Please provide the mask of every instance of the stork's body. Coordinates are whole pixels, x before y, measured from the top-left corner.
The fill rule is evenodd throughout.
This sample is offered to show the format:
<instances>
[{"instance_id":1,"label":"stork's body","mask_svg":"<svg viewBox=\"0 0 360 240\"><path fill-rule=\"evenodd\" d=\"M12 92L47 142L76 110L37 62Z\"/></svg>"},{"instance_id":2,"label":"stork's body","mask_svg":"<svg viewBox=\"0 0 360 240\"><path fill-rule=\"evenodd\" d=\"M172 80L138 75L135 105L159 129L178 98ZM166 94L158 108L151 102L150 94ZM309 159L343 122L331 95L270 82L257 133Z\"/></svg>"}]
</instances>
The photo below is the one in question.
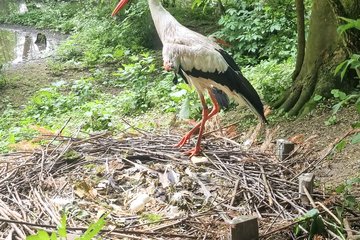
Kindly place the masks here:
<instances>
[{"instance_id":1,"label":"stork's body","mask_svg":"<svg viewBox=\"0 0 360 240\"><path fill-rule=\"evenodd\" d=\"M187 83L195 87L199 95L203 107L202 120L190 131L184 136L178 144L180 148L187 142L195 131L199 128L199 136L195 148L189 151L190 156L195 155L201 151L200 144L206 121L220 111L220 107L217 98L213 92L214 89L218 89L230 96L240 103L244 103L249 106L258 117L264 122L266 121L263 111L263 105L256 91L241 73L239 68L231 56L226 53L219 45L210 39L183 26L162 6L159 0L148 0L150 11L158 34L163 44L163 60L164 68L168 71L172 71L181 75ZM213 104L213 109L209 111L204 97L207 91ZM113 13L114 16L129 0L121 0Z\"/></svg>"}]
</instances>

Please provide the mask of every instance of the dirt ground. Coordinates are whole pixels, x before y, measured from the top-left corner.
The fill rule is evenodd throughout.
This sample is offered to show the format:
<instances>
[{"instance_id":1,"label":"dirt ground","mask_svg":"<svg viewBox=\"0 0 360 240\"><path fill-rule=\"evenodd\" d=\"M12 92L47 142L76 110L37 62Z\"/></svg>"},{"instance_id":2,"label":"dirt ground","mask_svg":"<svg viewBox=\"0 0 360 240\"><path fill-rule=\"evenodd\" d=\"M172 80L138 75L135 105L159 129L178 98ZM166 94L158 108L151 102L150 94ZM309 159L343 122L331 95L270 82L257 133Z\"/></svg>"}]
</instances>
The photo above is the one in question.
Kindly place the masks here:
<instances>
[{"instance_id":1,"label":"dirt ground","mask_svg":"<svg viewBox=\"0 0 360 240\"><path fill-rule=\"evenodd\" d=\"M352 125L360 121L360 116L353 105L352 107L344 108L336 114L337 118L337 123L326 127L325 122L331 115L331 109L318 109L312 114L303 118L298 119L294 121L286 121L275 124L280 127L278 134L278 138L290 138L301 135L305 141L306 139L311 138L310 143L313 154L309 157L316 157L322 150L327 148L332 143L336 142L337 139L345 135L352 129ZM320 165L316 166L316 178L326 187L336 185L350 178L360 176L360 144L351 144L351 138L354 135L350 135L345 138L346 146L342 151L333 150L332 152Z\"/></svg>"}]
</instances>

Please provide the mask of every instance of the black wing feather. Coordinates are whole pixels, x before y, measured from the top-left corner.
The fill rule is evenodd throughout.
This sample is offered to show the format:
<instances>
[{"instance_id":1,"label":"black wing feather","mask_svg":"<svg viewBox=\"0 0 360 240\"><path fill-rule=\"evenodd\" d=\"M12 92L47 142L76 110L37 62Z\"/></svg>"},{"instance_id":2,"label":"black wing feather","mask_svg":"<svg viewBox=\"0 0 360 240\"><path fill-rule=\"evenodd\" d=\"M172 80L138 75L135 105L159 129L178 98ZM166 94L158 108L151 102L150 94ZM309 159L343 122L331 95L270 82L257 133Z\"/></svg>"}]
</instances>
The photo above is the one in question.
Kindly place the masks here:
<instances>
[{"instance_id":1,"label":"black wing feather","mask_svg":"<svg viewBox=\"0 0 360 240\"><path fill-rule=\"evenodd\" d=\"M221 108L225 109L228 108L229 104L229 100L227 95L222 91L216 88L213 88L212 91L215 96L215 97ZM188 82L183 72L185 71L180 67L178 73L187 84L188 84ZM175 85L177 82L177 78L175 83L174 79L173 81Z\"/></svg>"},{"instance_id":2,"label":"black wing feather","mask_svg":"<svg viewBox=\"0 0 360 240\"><path fill-rule=\"evenodd\" d=\"M224 51L219 49L219 51L229 65L228 69L224 72L220 72L216 71L211 73L212 72L204 72L200 70L194 69L190 71L184 71L189 75L195 77L199 77L207 79L211 79L217 83L227 87L232 91L234 91L242 96L244 99L253 109L261 117L262 121L267 122L266 117L265 119L263 105L257 92L246 78L241 73L239 68L231 56Z\"/></svg>"}]
</instances>

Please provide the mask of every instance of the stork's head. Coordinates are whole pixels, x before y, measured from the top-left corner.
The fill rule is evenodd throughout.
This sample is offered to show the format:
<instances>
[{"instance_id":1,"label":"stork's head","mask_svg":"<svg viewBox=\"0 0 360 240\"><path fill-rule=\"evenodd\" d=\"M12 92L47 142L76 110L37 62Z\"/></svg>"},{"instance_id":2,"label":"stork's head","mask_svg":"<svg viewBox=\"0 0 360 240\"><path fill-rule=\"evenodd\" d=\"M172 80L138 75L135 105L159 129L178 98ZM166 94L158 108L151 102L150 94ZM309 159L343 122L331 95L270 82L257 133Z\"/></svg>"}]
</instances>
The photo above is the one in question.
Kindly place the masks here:
<instances>
[{"instance_id":1,"label":"stork's head","mask_svg":"<svg viewBox=\"0 0 360 240\"><path fill-rule=\"evenodd\" d=\"M126 4L130 1L128 0L120 0L116 7L115 8L112 13L112 16L115 16Z\"/></svg>"},{"instance_id":2,"label":"stork's head","mask_svg":"<svg viewBox=\"0 0 360 240\"><path fill-rule=\"evenodd\" d=\"M163 57L163 66L166 71L173 71L177 73L179 70L180 64L180 60L178 51L167 44L166 43L163 47L162 53Z\"/></svg>"}]
</instances>

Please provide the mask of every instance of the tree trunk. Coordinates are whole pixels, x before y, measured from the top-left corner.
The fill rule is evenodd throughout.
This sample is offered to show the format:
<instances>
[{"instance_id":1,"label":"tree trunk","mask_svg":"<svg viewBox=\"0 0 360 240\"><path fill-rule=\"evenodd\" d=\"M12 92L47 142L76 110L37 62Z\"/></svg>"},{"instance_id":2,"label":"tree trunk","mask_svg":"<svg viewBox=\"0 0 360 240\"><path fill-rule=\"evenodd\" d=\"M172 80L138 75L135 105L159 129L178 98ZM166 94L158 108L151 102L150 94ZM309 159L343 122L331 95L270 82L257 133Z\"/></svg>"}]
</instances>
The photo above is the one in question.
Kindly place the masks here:
<instances>
[{"instance_id":1,"label":"tree trunk","mask_svg":"<svg viewBox=\"0 0 360 240\"><path fill-rule=\"evenodd\" d=\"M305 38L305 13L304 0L295 0L296 5L297 25L297 55L295 69L292 76L293 80L297 79L295 78L299 75L304 60L305 52L306 41Z\"/></svg>"},{"instance_id":2,"label":"tree trunk","mask_svg":"<svg viewBox=\"0 0 360 240\"><path fill-rule=\"evenodd\" d=\"M339 78L334 76L334 70L338 64L347 58L349 54L358 50L354 46L358 45L359 39L353 36L348 36L346 43L337 33L338 19L339 14L344 17L359 19L360 9L353 6L360 6L360 0L317 0L313 2L308 36L305 51L304 61L299 72L295 77L291 88L279 102L281 103L280 108L286 111L290 115L307 114L316 104L312 100L314 95L329 96L332 88L339 88L350 87L350 81L345 81L341 82Z\"/></svg>"}]
</instances>

